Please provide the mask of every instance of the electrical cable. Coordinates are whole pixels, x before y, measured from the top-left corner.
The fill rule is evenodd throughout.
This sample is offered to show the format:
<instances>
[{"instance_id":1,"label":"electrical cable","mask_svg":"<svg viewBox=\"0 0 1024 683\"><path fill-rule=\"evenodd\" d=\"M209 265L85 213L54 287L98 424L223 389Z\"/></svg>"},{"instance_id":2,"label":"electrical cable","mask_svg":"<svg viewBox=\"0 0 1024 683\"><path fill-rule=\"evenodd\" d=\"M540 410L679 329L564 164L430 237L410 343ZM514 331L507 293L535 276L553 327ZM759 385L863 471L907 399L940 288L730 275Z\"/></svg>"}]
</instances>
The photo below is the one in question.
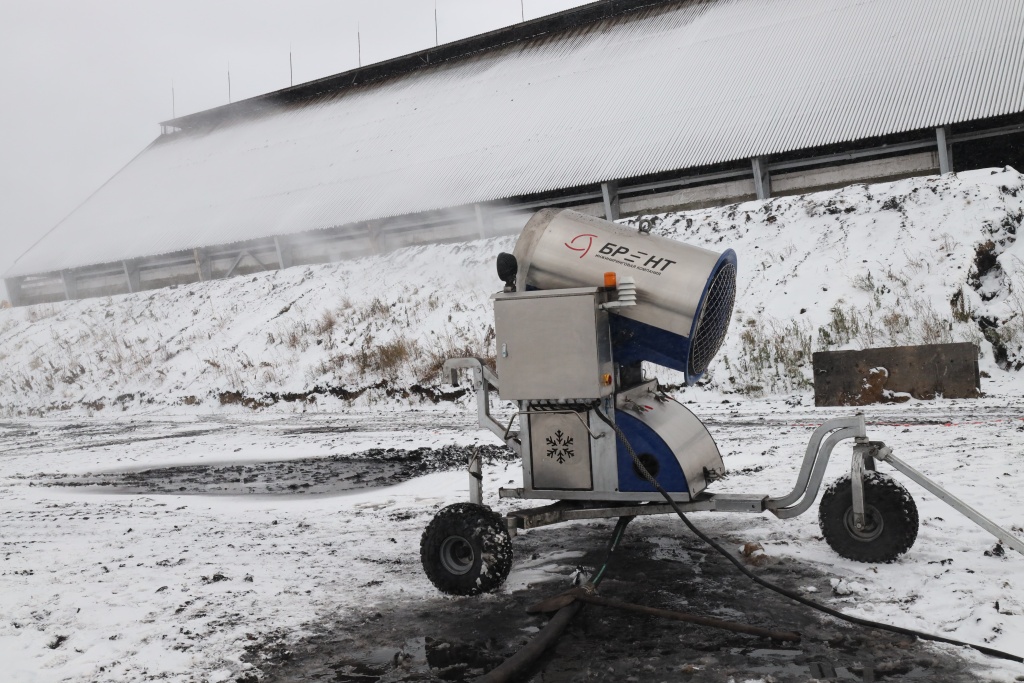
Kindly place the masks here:
<instances>
[{"instance_id":1,"label":"electrical cable","mask_svg":"<svg viewBox=\"0 0 1024 683\"><path fill-rule=\"evenodd\" d=\"M605 415L598 405L594 404L594 411L601 420L611 427L628 452L639 474L653 486L665 499L682 521L695 535L722 555L742 573L759 585L806 606L844 621L862 626L916 637L922 639L970 648L992 657L1016 662L1024 663L1024 657L1015 655L983 646L897 626L886 624L848 615L774 584L754 574L729 552L718 543L698 529L688 518L678 505L650 473L640 460L620 428Z\"/></svg>"}]
</instances>

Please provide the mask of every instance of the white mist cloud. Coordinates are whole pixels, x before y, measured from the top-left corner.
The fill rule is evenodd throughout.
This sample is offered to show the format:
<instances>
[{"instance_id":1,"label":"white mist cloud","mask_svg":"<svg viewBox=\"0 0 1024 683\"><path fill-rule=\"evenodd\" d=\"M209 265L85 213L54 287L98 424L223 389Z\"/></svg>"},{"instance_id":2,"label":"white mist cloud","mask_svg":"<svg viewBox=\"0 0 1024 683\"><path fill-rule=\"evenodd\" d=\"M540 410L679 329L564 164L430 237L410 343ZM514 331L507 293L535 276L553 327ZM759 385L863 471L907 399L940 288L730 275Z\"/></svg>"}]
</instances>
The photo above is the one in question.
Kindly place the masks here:
<instances>
[{"instance_id":1,"label":"white mist cloud","mask_svg":"<svg viewBox=\"0 0 1024 683\"><path fill-rule=\"evenodd\" d=\"M292 49L295 84L357 67L357 24L362 36L362 63L372 63L434 45L434 0L381 0L371 3L307 0L279 3L256 0L184 0L171 5L133 0L107 0L87 3L76 0L14 0L0 3L0 80L4 90L0 120L0 274L7 270L18 256L115 173L159 134L158 122L172 117L172 81L174 86L174 114L183 115L226 103L229 61L233 101L289 86L289 49ZM527 20L586 3L570 0L437 0L437 36L444 43L520 21L521 5Z\"/></svg>"}]
</instances>

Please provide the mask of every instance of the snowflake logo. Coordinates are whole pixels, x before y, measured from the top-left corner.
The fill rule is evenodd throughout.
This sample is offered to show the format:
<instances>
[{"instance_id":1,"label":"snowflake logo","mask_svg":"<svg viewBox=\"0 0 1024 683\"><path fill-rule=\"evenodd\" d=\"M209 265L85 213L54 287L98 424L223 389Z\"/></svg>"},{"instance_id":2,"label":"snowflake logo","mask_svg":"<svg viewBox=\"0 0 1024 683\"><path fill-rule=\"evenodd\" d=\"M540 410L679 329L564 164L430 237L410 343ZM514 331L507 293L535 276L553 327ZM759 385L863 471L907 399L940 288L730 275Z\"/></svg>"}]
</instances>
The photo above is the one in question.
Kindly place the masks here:
<instances>
[{"instance_id":1,"label":"snowflake logo","mask_svg":"<svg viewBox=\"0 0 1024 683\"><path fill-rule=\"evenodd\" d=\"M565 463L567 459L574 457L575 453L571 447L574 441L573 437L569 436L565 436L561 430L556 430L554 437L547 437L546 442L549 447L547 451L547 456L556 459L559 464Z\"/></svg>"}]
</instances>

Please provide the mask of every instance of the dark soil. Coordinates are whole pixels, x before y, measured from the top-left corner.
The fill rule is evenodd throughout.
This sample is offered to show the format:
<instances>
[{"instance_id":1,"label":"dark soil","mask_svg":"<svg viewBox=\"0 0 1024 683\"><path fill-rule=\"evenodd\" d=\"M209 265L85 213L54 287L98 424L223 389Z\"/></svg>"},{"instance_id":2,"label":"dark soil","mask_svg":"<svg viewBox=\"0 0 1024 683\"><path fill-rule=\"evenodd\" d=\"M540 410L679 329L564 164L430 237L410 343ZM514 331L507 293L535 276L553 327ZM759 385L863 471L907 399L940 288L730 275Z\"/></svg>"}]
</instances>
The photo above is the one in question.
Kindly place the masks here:
<instances>
[{"instance_id":1,"label":"dark soil","mask_svg":"<svg viewBox=\"0 0 1024 683\"><path fill-rule=\"evenodd\" d=\"M102 488L106 492L161 494L247 494L329 494L352 489L393 485L433 471L464 469L472 450L476 447L486 463L511 460L514 454L502 446L483 445L478 447L449 445L441 448L395 449L374 449L354 454L264 462L189 465L149 469L78 474L40 473L15 478L30 479L34 485Z\"/></svg>"},{"instance_id":2,"label":"dark soil","mask_svg":"<svg viewBox=\"0 0 1024 683\"><path fill-rule=\"evenodd\" d=\"M519 680L541 683L589 681L638 683L672 681L701 683L754 680L779 683L819 680L871 681L938 680L954 683L977 681L961 660L911 638L855 626L830 619L753 584L669 517L632 523L600 589L603 595L632 603L677 610L779 630L797 630L804 638L797 645L594 606L584 608L554 648ZM519 649L548 618L526 614L526 607L570 587L569 569L564 576L516 591L453 600L442 596L412 603L400 600L355 619L322 622L313 626L317 635L283 652L270 637L249 653L249 660L265 672L264 683L293 683L312 681L383 683L402 681L467 681L489 670ZM600 562L613 525L604 522L589 525L549 527L513 539L517 556L527 561L569 549L585 550L582 565L592 570ZM789 588L816 586L821 600L832 603L829 580L798 565L771 560L754 571Z\"/></svg>"}]
</instances>

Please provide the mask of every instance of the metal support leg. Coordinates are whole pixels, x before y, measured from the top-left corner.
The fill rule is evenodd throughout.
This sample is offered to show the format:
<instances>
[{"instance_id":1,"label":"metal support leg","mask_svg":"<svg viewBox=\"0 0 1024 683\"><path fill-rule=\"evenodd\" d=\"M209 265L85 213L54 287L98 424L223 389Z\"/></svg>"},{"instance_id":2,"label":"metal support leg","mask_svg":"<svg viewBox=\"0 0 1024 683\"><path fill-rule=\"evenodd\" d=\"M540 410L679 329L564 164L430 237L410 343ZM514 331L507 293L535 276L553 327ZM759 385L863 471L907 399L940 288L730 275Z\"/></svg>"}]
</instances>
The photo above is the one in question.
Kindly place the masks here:
<instances>
[{"instance_id":1,"label":"metal support leg","mask_svg":"<svg viewBox=\"0 0 1024 683\"><path fill-rule=\"evenodd\" d=\"M993 535L1003 543L1018 552L1024 555L1024 542L1014 536L1008 531L999 526L976 510L894 455L889 447L884 447L874 456L879 460L889 464L919 485Z\"/></svg>"},{"instance_id":2,"label":"metal support leg","mask_svg":"<svg viewBox=\"0 0 1024 683\"><path fill-rule=\"evenodd\" d=\"M518 433L510 433L509 428L496 421L490 414L490 390L498 388L498 378L479 358L458 358L445 361L442 372L451 373L451 383L455 386L458 382L458 370L467 369L472 371L473 385L477 395L478 417L478 423L491 431L516 453L521 455L521 446Z\"/></svg>"},{"instance_id":3,"label":"metal support leg","mask_svg":"<svg viewBox=\"0 0 1024 683\"><path fill-rule=\"evenodd\" d=\"M483 499L482 486L482 467L481 458L478 448L474 448L469 457L468 471L469 477L469 494L470 502L476 504L482 504Z\"/></svg>"},{"instance_id":4,"label":"metal support leg","mask_svg":"<svg viewBox=\"0 0 1024 683\"><path fill-rule=\"evenodd\" d=\"M865 471L874 470L874 463L872 455L878 446L873 446L865 436L856 438L851 465L851 480L853 519L854 525L858 530L863 529L866 523L866 511L864 497L864 484L863 480Z\"/></svg>"},{"instance_id":5,"label":"metal support leg","mask_svg":"<svg viewBox=\"0 0 1024 683\"><path fill-rule=\"evenodd\" d=\"M863 413L859 413L853 417L828 420L816 429L809 440L796 485L790 493L778 498L772 498L767 501L767 508L779 516L801 499L809 497L813 501L832 450L838 442L844 439L867 436ZM806 502L800 511L807 509L811 502ZM813 478L817 483L812 482L812 475L818 475ZM836 433L826 439L831 432ZM785 516L794 516L792 513Z\"/></svg>"},{"instance_id":6,"label":"metal support leg","mask_svg":"<svg viewBox=\"0 0 1024 683\"><path fill-rule=\"evenodd\" d=\"M766 502L766 508L780 519L786 519L798 516L811 507L815 500L823 479L826 467L833 449L840 441L856 437L858 431L854 428L845 428L837 431L829 436L822 445L817 457L812 466L808 475L806 488L798 503L787 507L780 507L777 501L770 499ZM805 473L801 471L801 479Z\"/></svg>"}]
</instances>

